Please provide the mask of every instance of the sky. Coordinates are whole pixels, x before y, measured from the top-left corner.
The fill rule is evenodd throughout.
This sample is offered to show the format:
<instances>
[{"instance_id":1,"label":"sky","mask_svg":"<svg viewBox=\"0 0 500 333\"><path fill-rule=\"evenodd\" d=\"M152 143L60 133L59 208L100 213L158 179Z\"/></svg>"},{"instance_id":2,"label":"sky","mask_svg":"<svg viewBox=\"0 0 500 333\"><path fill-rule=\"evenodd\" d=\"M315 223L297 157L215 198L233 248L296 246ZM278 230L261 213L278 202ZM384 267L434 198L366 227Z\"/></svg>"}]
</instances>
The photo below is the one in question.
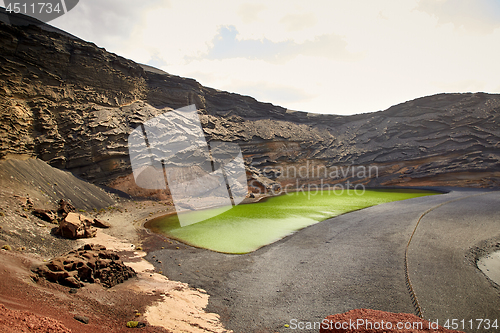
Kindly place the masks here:
<instances>
[{"instance_id":1,"label":"sky","mask_svg":"<svg viewBox=\"0 0 500 333\"><path fill-rule=\"evenodd\" d=\"M74 35L136 62L152 65L172 74L195 79L205 86L251 96L260 101L273 103L290 109L317 113L352 114L383 110L400 103L416 98L443 92L479 92L500 93L500 0L311 0L307 1L169 0L132 1L128 0L81 0L73 10L49 23Z\"/></svg>"}]
</instances>

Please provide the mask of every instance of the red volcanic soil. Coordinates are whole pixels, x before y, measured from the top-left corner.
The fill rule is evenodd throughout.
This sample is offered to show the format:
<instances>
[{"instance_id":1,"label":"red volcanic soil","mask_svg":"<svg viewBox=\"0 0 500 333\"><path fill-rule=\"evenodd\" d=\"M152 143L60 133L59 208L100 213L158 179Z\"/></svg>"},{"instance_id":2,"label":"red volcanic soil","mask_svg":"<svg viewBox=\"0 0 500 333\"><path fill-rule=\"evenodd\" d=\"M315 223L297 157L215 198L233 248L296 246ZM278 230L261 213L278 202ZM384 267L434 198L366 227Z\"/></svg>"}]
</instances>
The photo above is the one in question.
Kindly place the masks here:
<instances>
[{"instance_id":1,"label":"red volcanic soil","mask_svg":"<svg viewBox=\"0 0 500 333\"><path fill-rule=\"evenodd\" d=\"M80 289L75 293L70 293L70 288L48 282L41 278L37 284L30 277L30 269L37 261L25 255L12 251L0 250L0 332L33 332L54 333L65 332L94 333L131 332L126 326L127 321L146 321L140 316L136 317L136 311L142 315L146 306L152 303L158 296L135 292L125 288L127 282L108 289L98 285L90 285ZM134 332L169 332L163 328L151 326L133 329ZM76 320L74 316L84 316L90 321L86 324Z\"/></svg>"},{"instance_id":2,"label":"red volcanic soil","mask_svg":"<svg viewBox=\"0 0 500 333\"><path fill-rule=\"evenodd\" d=\"M67 327L63 325L61 321L56 320L49 318L36 315L27 311L19 311L7 309L4 305L0 304L0 328L3 332L20 333L24 332L45 333L63 333L72 332Z\"/></svg>"},{"instance_id":3,"label":"red volcanic soil","mask_svg":"<svg viewBox=\"0 0 500 333\"><path fill-rule=\"evenodd\" d=\"M320 330L320 333L377 333L381 332L416 333L423 332L458 333L462 331L449 330L411 314L401 313L393 313L368 309L355 309L342 314L333 315L326 317Z\"/></svg>"}]
</instances>

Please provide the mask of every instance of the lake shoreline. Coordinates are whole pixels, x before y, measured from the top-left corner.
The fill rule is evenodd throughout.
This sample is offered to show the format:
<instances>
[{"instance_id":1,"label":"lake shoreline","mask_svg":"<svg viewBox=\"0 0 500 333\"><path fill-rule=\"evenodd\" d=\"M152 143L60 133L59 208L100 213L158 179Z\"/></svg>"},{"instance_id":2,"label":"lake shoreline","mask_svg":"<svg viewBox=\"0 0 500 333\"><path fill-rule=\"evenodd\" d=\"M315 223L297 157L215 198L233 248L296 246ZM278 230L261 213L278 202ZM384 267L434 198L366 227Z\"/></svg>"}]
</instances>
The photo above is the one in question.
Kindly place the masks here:
<instances>
[{"instance_id":1,"label":"lake shoreline","mask_svg":"<svg viewBox=\"0 0 500 333\"><path fill-rule=\"evenodd\" d=\"M413 307L405 285L403 267L404 248L400 248L400 244L405 244L420 214L429 208L457 197L468 197L477 193L496 195L493 191L466 189L459 191L453 189L444 195L417 198L375 206L346 214L321 222L251 253L240 255L219 253L184 245L162 249L151 247L146 258L173 280L180 280L196 288L203 288L211 295L207 311L218 313L225 327L243 333L252 321L251 328L285 333L283 325L290 316L312 320L320 320L327 315L344 312L356 308L377 308L385 311L413 313ZM336 296L328 299L320 307L315 300L324 299L327 285ZM365 294L375 295L371 302L364 303L358 298ZM395 248L402 256L388 255L386 248ZM290 308L287 304L298 298L302 297L296 308ZM330 232L339 235L334 243L330 239ZM364 240L360 240L358 235L372 235ZM330 281L334 284L322 285L323 281ZM365 257L358 257L358 253L365 253ZM392 240L383 242L390 235ZM158 234L151 237L161 239ZM466 199L461 205L473 199ZM357 259L352 259L355 254Z\"/></svg>"},{"instance_id":2,"label":"lake shoreline","mask_svg":"<svg viewBox=\"0 0 500 333\"><path fill-rule=\"evenodd\" d=\"M143 222L142 227L150 231L195 247L203 248L222 253L237 254L245 254L284 238L306 227L332 217L386 202L401 200L419 196L440 194L444 192L410 188L374 188L364 190L360 194L352 189L338 193L334 191L324 191L306 192L300 190L271 197L269 196L253 202L256 206L245 204L236 206L215 215L208 209L202 211L182 212L184 222L192 215L197 221L200 212L207 211L209 219L181 227L175 211Z\"/></svg>"}]
</instances>

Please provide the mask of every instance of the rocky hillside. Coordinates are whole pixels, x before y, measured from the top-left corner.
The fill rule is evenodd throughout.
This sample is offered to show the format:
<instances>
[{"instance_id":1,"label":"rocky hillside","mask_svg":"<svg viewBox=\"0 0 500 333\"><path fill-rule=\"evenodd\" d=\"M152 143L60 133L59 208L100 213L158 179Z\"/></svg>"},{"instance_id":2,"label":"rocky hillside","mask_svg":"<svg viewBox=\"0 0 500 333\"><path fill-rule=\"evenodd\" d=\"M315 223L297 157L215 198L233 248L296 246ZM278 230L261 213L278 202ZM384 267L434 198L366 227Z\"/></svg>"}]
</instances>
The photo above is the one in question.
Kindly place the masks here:
<instances>
[{"instance_id":1,"label":"rocky hillside","mask_svg":"<svg viewBox=\"0 0 500 333\"><path fill-rule=\"evenodd\" d=\"M500 187L500 95L483 94L441 94L418 99L394 106L384 111L350 116L320 115L293 111L248 97L205 87L194 80L163 73L113 54L93 44L44 25L27 25L22 16L15 15L8 23L0 21L0 158L8 158L16 155L35 156L58 168L65 169L90 181L111 186L134 195L165 195L155 191L145 191L134 185L126 141L131 131L144 122L172 108L179 108L194 103L201 112L200 118L207 139L237 142L242 148L250 184L256 192L280 183L295 187L300 184L350 182L372 185L445 185L484 187Z\"/></svg>"}]
</instances>

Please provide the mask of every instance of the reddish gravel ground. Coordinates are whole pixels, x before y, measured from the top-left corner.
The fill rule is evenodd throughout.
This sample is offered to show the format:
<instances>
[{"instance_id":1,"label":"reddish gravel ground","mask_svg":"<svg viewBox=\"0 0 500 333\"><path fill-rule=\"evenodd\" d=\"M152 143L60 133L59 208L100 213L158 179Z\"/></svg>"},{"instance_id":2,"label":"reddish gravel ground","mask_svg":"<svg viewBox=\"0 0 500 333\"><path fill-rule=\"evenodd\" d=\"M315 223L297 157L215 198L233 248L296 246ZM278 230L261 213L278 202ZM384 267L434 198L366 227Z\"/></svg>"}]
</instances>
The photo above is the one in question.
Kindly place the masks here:
<instances>
[{"instance_id":1,"label":"reddish gravel ground","mask_svg":"<svg viewBox=\"0 0 500 333\"><path fill-rule=\"evenodd\" d=\"M141 315L147 306L160 298L153 292L147 294L136 292L126 288L127 282L108 289L98 285L88 285L73 294L69 293L70 288L48 282L42 279L36 284L30 277L30 269L37 261L17 252L0 250L0 332L42 332L46 333L59 332L90 333L100 333L131 332L126 326L127 322L132 320L145 322L143 316L136 316L136 311ZM146 327L133 329L134 332L153 332L164 333L168 331L160 327L148 326ZM86 316L89 320L89 324L84 324L74 319L75 315Z\"/></svg>"},{"instance_id":2,"label":"reddish gravel ground","mask_svg":"<svg viewBox=\"0 0 500 333\"><path fill-rule=\"evenodd\" d=\"M0 304L0 330L3 332L20 333L24 332L43 333L67 333L71 331L59 321L46 317L36 315L27 311L21 311L11 310Z\"/></svg>"},{"instance_id":3,"label":"reddish gravel ground","mask_svg":"<svg viewBox=\"0 0 500 333\"><path fill-rule=\"evenodd\" d=\"M327 322L329 327L321 327L320 333L378 333L382 332L415 333L425 332L448 333L464 333L460 331L449 330L440 326L434 325L429 322L411 314L401 313L393 313L368 309L355 309L342 314L333 315L326 317L324 322Z\"/></svg>"}]
</instances>

